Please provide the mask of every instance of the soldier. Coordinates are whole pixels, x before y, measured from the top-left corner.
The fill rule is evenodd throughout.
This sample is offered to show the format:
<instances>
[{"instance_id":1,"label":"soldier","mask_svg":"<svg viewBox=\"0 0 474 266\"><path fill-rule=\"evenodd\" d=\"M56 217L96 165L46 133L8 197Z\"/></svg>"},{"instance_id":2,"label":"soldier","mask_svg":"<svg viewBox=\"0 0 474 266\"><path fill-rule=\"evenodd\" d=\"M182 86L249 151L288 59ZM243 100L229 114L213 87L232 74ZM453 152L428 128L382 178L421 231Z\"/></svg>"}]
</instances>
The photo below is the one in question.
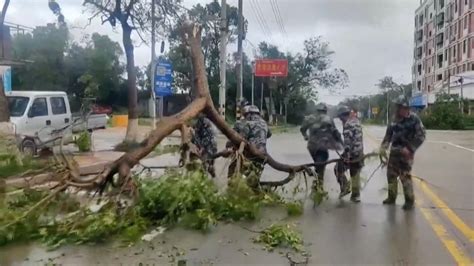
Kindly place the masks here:
<instances>
[{"instance_id":1,"label":"soldier","mask_svg":"<svg viewBox=\"0 0 474 266\"><path fill-rule=\"evenodd\" d=\"M343 161L338 162L335 167L335 173L341 188L340 198L341 198L350 193L351 189L348 182L345 174L346 170L350 171L352 191L351 197L351 201L356 202L360 202L360 173L364 164L362 158L364 154L363 147L363 134L360 122L355 111L345 106L341 106L338 111L338 118L342 121L343 125L344 147L344 151L342 155Z\"/></svg>"},{"instance_id":2,"label":"soldier","mask_svg":"<svg viewBox=\"0 0 474 266\"><path fill-rule=\"evenodd\" d=\"M214 159L211 159L213 154L217 153L217 146L216 139L214 133L212 129L212 125L211 121L202 114L200 114L193 128L194 132L192 138L192 143L196 145L198 149L205 168L214 179L215 176Z\"/></svg>"},{"instance_id":3,"label":"soldier","mask_svg":"<svg viewBox=\"0 0 474 266\"><path fill-rule=\"evenodd\" d=\"M395 204L398 191L398 186L397 177L399 177L403 187L405 202L403 206L403 210L409 210L413 208L415 199L414 195L411 172L415 153L417 149L421 146L425 139L426 133L423 125L418 116L410 111L408 101L404 96L401 96L394 101L396 108L396 112L393 122L387 126L386 133L382 143L382 151L386 151L391 144L390 152L387 169L388 191L388 198L383 201L383 204Z\"/></svg>"},{"instance_id":4,"label":"soldier","mask_svg":"<svg viewBox=\"0 0 474 266\"><path fill-rule=\"evenodd\" d=\"M254 105L246 105L243 109L244 120L241 120L241 123L234 125L234 129L245 139L251 144L252 144L259 150L264 153L266 153L266 146L267 138L271 138L271 133L265 120L260 116L260 112L258 107ZM252 165L248 167L243 167L242 171L244 174L250 170L245 168L252 168L256 169L257 173L257 177L259 178L263 169L264 165L264 161L258 158L254 158L249 154L245 153L244 156L248 159L252 161ZM229 167L228 177L232 177L235 173L236 162L234 161ZM232 143L228 142L226 146L228 148L233 147Z\"/></svg>"},{"instance_id":5,"label":"soldier","mask_svg":"<svg viewBox=\"0 0 474 266\"><path fill-rule=\"evenodd\" d=\"M304 139L308 141L307 147L315 163L327 161L329 156L328 151L329 149L336 150L342 149L342 139L340 133L336 128L332 119L327 114L327 106L322 103L317 105L317 114L306 117L300 129ZM324 180L325 165L319 165L315 167L319 182L317 184L322 188ZM307 132L309 129L309 138Z\"/></svg>"}]
</instances>

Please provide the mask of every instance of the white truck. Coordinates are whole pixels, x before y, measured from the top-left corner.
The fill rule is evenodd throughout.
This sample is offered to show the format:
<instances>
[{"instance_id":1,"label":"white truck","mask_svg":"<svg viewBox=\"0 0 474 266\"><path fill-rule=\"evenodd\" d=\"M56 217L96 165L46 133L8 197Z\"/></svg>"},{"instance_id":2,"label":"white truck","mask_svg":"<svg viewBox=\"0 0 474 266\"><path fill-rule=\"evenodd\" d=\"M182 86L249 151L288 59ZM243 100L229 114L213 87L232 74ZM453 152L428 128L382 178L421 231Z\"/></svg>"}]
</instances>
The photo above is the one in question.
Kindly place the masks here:
<instances>
[{"instance_id":1,"label":"white truck","mask_svg":"<svg viewBox=\"0 0 474 266\"><path fill-rule=\"evenodd\" d=\"M65 92L55 91L13 91L5 93L8 99L11 121L14 125L18 145L21 151L30 155L35 155L38 149L49 148L60 143L61 136L63 139L63 144L71 143L73 139L73 133L85 130L91 131L98 128L105 128L107 123L107 115L103 114L99 115L89 115L87 121L82 121L82 117L74 117L71 113L69 101Z\"/></svg>"}]
</instances>

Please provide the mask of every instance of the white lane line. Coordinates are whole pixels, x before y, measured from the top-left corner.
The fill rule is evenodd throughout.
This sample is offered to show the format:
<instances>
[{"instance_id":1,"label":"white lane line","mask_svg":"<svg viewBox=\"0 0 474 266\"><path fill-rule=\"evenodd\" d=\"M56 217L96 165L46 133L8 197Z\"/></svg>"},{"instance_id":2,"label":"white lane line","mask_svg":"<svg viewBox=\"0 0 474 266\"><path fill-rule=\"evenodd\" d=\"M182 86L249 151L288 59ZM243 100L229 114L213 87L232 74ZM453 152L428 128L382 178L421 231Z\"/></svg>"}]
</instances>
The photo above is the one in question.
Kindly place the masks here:
<instances>
[{"instance_id":1,"label":"white lane line","mask_svg":"<svg viewBox=\"0 0 474 266\"><path fill-rule=\"evenodd\" d=\"M432 141L428 140L427 142L429 143L433 143L444 144L450 145L457 148L472 152L474 152L474 149L472 149L462 146L455 144L451 142L441 141Z\"/></svg>"}]
</instances>

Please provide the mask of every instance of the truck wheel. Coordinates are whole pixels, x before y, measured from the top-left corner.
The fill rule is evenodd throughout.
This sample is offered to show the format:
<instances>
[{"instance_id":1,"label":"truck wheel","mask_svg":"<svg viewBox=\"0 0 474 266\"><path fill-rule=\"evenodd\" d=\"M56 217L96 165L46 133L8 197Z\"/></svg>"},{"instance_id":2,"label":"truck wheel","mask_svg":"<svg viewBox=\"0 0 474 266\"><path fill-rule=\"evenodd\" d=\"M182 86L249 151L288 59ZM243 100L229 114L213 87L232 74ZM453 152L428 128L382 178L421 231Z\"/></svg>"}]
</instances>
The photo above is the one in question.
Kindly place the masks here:
<instances>
[{"instance_id":1,"label":"truck wheel","mask_svg":"<svg viewBox=\"0 0 474 266\"><path fill-rule=\"evenodd\" d=\"M21 145L21 150L24 155L32 157L36 155L37 148L35 143L34 140L30 139L24 139Z\"/></svg>"}]
</instances>

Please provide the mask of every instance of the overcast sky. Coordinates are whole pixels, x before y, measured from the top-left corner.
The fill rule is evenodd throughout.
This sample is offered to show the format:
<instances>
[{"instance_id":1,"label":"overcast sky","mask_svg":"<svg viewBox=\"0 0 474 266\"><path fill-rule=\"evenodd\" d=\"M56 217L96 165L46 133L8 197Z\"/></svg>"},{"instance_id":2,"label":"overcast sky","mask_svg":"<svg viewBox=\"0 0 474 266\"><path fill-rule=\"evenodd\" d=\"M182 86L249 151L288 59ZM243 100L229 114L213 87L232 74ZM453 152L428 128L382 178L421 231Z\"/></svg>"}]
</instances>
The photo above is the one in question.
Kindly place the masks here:
<instances>
[{"instance_id":1,"label":"overcast sky","mask_svg":"<svg viewBox=\"0 0 474 266\"><path fill-rule=\"evenodd\" d=\"M301 50L303 41L309 37L321 35L335 52L332 66L346 69L350 80L349 88L339 93L342 95L330 95L325 91L320 92L321 98L333 105L348 95L373 93L377 91L375 85L380 78L386 75L391 75L399 82L411 82L414 12L419 4L419 0L276 0L287 35L283 34L276 20L270 0L244 0L244 15L249 21L247 40L256 45L263 40L280 46L282 50L296 52ZM111 35L114 40L120 41L120 33L113 31L109 25L102 25L96 20L84 29L82 29L88 22L87 17L91 14L82 7L82 0L57 0L60 4L69 26L72 28L72 35L77 41L82 35L94 32ZM16 0L11 2L6 21L33 27L56 21L47 4L47 0ZM148 46L136 42L136 60L138 65L146 65L150 59L150 52ZM260 9L269 31L263 30L256 15ZM191 6L196 3L206 3L212 0L184 0L184 6ZM252 46L246 41L243 48L251 55ZM229 4L237 6L237 0L228 0Z\"/></svg>"}]
</instances>

